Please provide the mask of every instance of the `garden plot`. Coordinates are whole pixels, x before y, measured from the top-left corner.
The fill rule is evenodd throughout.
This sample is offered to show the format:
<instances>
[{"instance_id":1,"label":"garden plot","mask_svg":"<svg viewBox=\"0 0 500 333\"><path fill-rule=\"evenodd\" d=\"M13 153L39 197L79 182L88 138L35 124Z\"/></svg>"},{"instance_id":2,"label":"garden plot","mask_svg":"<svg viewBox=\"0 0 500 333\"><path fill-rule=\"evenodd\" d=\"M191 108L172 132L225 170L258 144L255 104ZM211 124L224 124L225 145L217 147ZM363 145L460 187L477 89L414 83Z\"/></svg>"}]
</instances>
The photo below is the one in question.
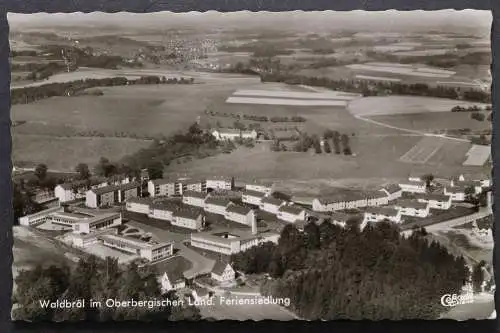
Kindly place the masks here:
<instances>
[{"instance_id":1,"label":"garden plot","mask_svg":"<svg viewBox=\"0 0 500 333\"><path fill-rule=\"evenodd\" d=\"M376 72L396 74L404 75L409 76L426 77L431 78L448 78L456 74L452 71L432 69L427 67L412 67L395 66L391 64L379 64L367 63L365 64L355 64L347 65L346 67L353 70L367 71Z\"/></svg>"},{"instance_id":2,"label":"garden plot","mask_svg":"<svg viewBox=\"0 0 500 333\"><path fill-rule=\"evenodd\" d=\"M425 164L443 147L444 143L444 139L441 139L433 137L426 137L421 140L413 147L400 158L400 162L419 164Z\"/></svg>"},{"instance_id":3,"label":"garden plot","mask_svg":"<svg viewBox=\"0 0 500 333\"><path fill-rule=\"evenodd\" d=\"M465 166L482 166L487 162L490 157L491 151L491 146L475 145L473 145L467 153L466 156L467 156L467 160L462 164Z\"/></svg>"}]
</instances>

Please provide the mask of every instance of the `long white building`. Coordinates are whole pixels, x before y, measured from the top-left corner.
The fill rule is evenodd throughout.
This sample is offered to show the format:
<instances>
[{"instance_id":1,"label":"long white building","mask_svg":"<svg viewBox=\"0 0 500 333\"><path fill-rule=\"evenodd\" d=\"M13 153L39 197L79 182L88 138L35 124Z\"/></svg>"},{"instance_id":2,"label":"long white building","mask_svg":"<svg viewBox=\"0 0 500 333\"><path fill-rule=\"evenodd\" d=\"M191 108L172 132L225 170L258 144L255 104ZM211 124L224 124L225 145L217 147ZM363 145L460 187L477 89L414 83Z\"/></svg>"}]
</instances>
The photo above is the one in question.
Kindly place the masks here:
<instances>
[{"instance_id":1,"label":"long white building","mask_svg":"<svg viewBox=\"0 0 500 333\"><path fill-rule=\"evenodd\" d=\"M212 197L208 197L205 201L205 210L206 212L220 215L225 215L226 211L226 208L231 204L230 200L224 199L225 198Z\"/></svg>"},{"instance_id":2,"label":"long white building","mask_svg":"<svg viewBox=\"0 0 500 333\"><path fill-rule=\"evenodd\" d=\"M418 202L427 203L429 204L429 208L434 209L447 210L451 208L452 203L451 196L444 195L440 194L422 194L417 197Z\"/></svg>"},{"instance_id":3,"label":"long white building","mask_svg":"<svg viewBox=\"0 0 500 333\"><path fill-rule=\"evenodd\" d=\"M194 191L186 191L183 195L182 202L187 205L203 208L205 207L205 200L207 197L207 193Z\"/></svg>"},{"instance_id":4,"label":"long white building","mask_svg":"<svg viewBox=\"0 0 500 333\"><path fill-rule=\"evenodd\" d=\"M128 237L110 234L98 235L97 239L105 246L126 252L132 255L136 255L149 261L157 261L169 257L173 255L173 242L161 243L156 243L146 242Z\"/></svg>"},{"instance_id":5,"label":"long white building","mask_svg":"<svg viewBox=\"0 0 500 333\"><path fill-rule=\"evenodd\" d=\"M194 230L201 230L204 225L204 217L201 210L193 209L182 209L174 211L172 214L173 218L171 221L171 224L178 227Z\"/></svg>"},{"instance_id":6,"label":"long white building","mask_svg":"<svg viewBox=\"0 0 500 333\"><path fill-rule=\"evenodd\" d=\"M262 199L267 195L266 193L257 191L246 190L242 192L242 202L245 203L260 207Z\"/></svg>"},{"instance_id":7,"label":"long white building","mask_svg":"<svg viewBox=\"0 0 500 333\"><path fill-rule=\"evenodd\" d=\"M149 180L147 186L149 195L152 197L165 196L173 196L177 194L178 194L178 192L176 188L176 182L172 180L164 179L156 179L152 180Z\"/></svg>"},{"instance_id":8,"label":"long white building","mask_svg":"<svg viewBox=\"0 0 500 333\"><path fill-rule=\"evenodd\" d=\"M62 212L64 212L64 208L59 206L60 207L55 207L51 208L32 214L24 216L19 218L19 224L23 226L35 226L43 224L43 223L51 221L51 215L55 213Z\"/></svg>"},{"instance_id":9,"label":"long white building","mask_svg":"<svg viewBox=\"0 0 500 333\"><path fill-rule=\"evenodd\" d=\"M429 215L430 210L429 208L429 204L425 202L420 202L413 200L405 199L407 200L401 200L394 204L394 208L399 210L402 216L407 216L425 218Z\"/></svg>"},{"instance_id":10,"label":"long white building","mask_svg":"<svg viewBox=\"0 0 500 333\"><path fill-rule=\"evenodd\" d=\"M315 198L312 203L313 211L322 212L332 212L341 210L362 208L367 207L373 207L385 205L389 204L389 196L383 191L344 191L332 196L321 198Z\"/></svg>"},{"instance_id":11,"label":"long white building","mask_svg":"<svg viewBox=\"0 0 500 333\"><path fill-rule=\"evenodd\" d=\"M261 201L260 209L266 212L276 215L278 215L279 210L282 206L286 205L286 202L282 200L269 196L264 198Z\"/></svg>"},{"instance_id":12,"label":"long white building","mask_svg":"<svg viewBox=\"0 0 500 333\"><path fill-rule=\"evenodd\" d=\"M126 210L132 212L140 213L142 214L146 214L146 215L150 213L150 207L153 203L153 200L150 198L141 198L135 197L127 200L126 205Z\"/></svg>"},{"instance_id":13,"label":"long white building","mask_svg":"<svg viewBox=\"0 0 500 333\"><path fill-rule=\"evenodd\" d=\"M233 178L221 177L212 177L206 179L206 187L207 189L216 190L232 190L234 187L234 182Z\"/></svg>"},{"instance_id":14,"label":"long white building","mask_svg":"<svg viewBox=\"0 0 500 333\"><path fill-rule=\"evenodd\" d=\"M390 221L396 223L401 223L401 212L397 209L386 207L368 207L364 213L364 218L361 225L362 230L367 224L371 222L375 223L385 221Z\"/></svg>"},{"instance_id":15,"label":"long white building","mask_svg":"<svg viewBox=\"0 0 500 333\"><path fill-rule=\"evenodd\" d=\"M227 220L235 222L249 226L256 222L256 216L254 210L250 208L233 204L230 204L226 209L225 213L225 217Z\"/></svg>"},{"instance_id":16,"label":"long white building","mask_svg":"<svg viewBox=\"0 0 500 333\"><path fill-rule=\"evenodd\" d=\"M108 186L90 190L86 192L86 206L92 208L97 208L107 206L112 206L116 204L124 202L131 198L140 196L140 184L133 182L128 184L116 185Z\"/></svg>"},{"instance_id":17,"label":"long white building","mask_svg":"<svg viewBox=\"0 0 500 333\"><path fill-rule=\"evenodd\" d=\"M305 221L306 219L306 210L303 208L298 206L292 205L282 205L278 210L278 212L277 217L282 220L291 223L295 223L298 221Z\"/></svg>"}]
</instances>

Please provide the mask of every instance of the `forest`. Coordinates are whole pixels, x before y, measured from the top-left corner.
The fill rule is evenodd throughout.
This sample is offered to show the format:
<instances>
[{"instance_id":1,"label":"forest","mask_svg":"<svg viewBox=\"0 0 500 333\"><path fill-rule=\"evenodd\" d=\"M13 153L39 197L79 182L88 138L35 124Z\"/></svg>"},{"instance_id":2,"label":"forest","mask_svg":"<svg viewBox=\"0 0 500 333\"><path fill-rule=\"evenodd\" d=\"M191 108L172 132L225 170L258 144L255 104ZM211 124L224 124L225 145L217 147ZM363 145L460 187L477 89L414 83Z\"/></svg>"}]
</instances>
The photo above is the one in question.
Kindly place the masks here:
<instances>
[{"instance_id":1,"label":"forest","mask_svg":"<svg viewBox=\"0 0 500 333\"><path fill-rule=\"evenodd\" d=\"M199 310L185 303L181 306L118 308L109 308L104 305L106 299L146 301L151 300L176 300L176 296L172 293L162 294L157 278L157 273L147 267L139 268L134 262L124 268L120 267L117 260L109 257L104 260L91 256L79 261L74 268L53 266L47 267L38 266L33 269L21 271L15 280L16 288L13 302L14 306L13 315L13 320L38 321L112 321L132 320L149 321L180 320L200 320ZM53 302L66 300L70 301L86 300L87 306L81 308L57 309L41 306L39 301L49 301ZM92 307L88 306L91 299L101 301L103 307Z\"/></svg>"},{"instance_id":2,"label":"forest","mask_svg":"<svg viewBox=\"0 0 500 333\"><path fill-rule=\"evenodd\" d=\"M459 293L470 275L464 259L454 257L439 243L427 241L425 229L417 230L408 238L402 237L397 226L384 222L374 225L369 225L361 232L358 226L352 225L345 229L330 223L323 223L319 226L309 222L301 233L294 225L287 225L283 230L278 244L268 243L233 256L232 260L235 268L249 274L258 274L267 273L272 278L261 286L261 294L276 297L290 297L292 305L291 310L301 317L308 320L366 319L370 320L393 319L437 319L443 310L438 299L445 293Z\"/></svg>"}]
</instances>

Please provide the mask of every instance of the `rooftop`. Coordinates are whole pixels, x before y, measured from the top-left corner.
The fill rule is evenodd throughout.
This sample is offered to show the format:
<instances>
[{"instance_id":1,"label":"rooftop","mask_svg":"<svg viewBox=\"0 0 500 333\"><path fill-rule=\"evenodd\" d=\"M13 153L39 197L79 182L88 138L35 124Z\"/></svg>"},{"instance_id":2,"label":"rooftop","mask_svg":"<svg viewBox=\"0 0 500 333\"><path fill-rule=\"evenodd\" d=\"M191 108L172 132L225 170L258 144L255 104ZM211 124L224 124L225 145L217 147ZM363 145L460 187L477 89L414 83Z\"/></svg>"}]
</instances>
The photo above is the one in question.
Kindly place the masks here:
<instances>
[{"instance_id":1,"label":"rooftop","mask_svg":"<svg viewBox=\"0 0 500 333\"><path fill-rule=\"evenodd\" d=\"M383 189L384 189L391 194L395 193L399 191L401 191L401 187L397 184L389 184L383 187Z\"/></svg>"},{"instance_id":2,"label":"rooftop","mask_svg":"<svg viewBox=\"0 0 500 333\"><path fill-rule=\"evenodd\" d=\"M218 275L220 275L225 271L226 267L230 264L220 261L221 260L217 260L211 272L216 274Z\"/></svg>"},{"instance_id":3,"label":"rooftop","mask_svg":"<svg viewBox=\"0 0 500 333\"><path fill-rule=\"evenodd\" d=\"M367 207L366 210L367 213L380 215L387 216L397 216L399 212L398 210L393 208L387 207Z\"/></svg>"},{"instance_id":4,"label":"rooftop","mask_svg":"<svg viewBox=\"0 0 500 333\"><path fill-rule=\"evenodd\" d=\"M206 198L205 203L207 204L219 206L224 207L226 207L231 203L230 200L228 200L224 198L217 197L213 197L209 196L211 197Z\"/></svg>"},{"instance_id":5,"label":"rooftop","mask_svg":"<svg viewBox=\"0 0 500 333\"><path fill-rule=\"evenodd\" d=\"M400 200L396 203L393 205L396 207L406 208L423 209L427 209L425 208L429 205L426 203L424 203L407 199L409 200Z\"/></svg>"},{"instance_id":6,"label":"rooftop","mask_svg":"<svg viewBox=\"0 0 500 333\"><path fill-rule=\"evenodd\" d=\"M297 206L289 205L284 205L279 208L279 211L291 214L298 215L302 213L305 209L301 207Z\"/></svg>"},{"instance_id":7,"label":"rooftop","mask_svg":"<svg viewBox=\"0 0 500 333\"><path fill-rule=\"evenodd\" d=\"M231 204L227 207L226 211L242 215L248 215L252 210L251 208L243 206L235 205L236 204Z\"/></svg>"},{"instance_id":8,"label":"rooftop","mask_svg":"<svg viewBox=\"0 0 500 333\"><path fill-rule=\"evenodd\" d=\"M264 197L261 202L264 203L271 204L277 206L279 206L285 204L286 202L282 200L275 198L271 196L266 196L268 197Z\"/></svg>"},{"instance_id":9,"label":"rooftop","mask_svg":"<svg viewBox=\"0 0 500 333\"><path fill-rule=\"evenodd\" d=\"M178 209L173 211L173 216L178 217L180 217L190 219L196 219L202 215L202 214L201 210L193 209Z\"/></svg>"},{"instance_id":10,"label":"rooftop","mask_svg":"<svg viewBox=\"0 0 500 333\"><path fill-rule=\"evenodd\" d=\"M139 184L135 182L130 182L132 183L124 184L107 186L91 190L93 192L98 195L116 191L123 190L128 190L136 188L139 188L140 186Z\"/></svg>"},{"instance_id":11,"label":"rooftop","mask_svg":"<svg viewBox=\"0 0 500 333\"><path fill-rule=\"evenodd\" d=\"M188 197L201 199L205 199L207 196L207 194L202 192L192 191L186 191L183 193L183 197Z\"/></svg>"},{"instance_id":12,"label":"rooftop","mask_svg":"<svg viewBox=\"0 0 500 333\"><path fill-rule=\"evenodd\" d=\"M267 195L265 193L256 191L249 190L245 190L241 192L243 193L241 194L246 195L259 198L263 198Z\"/></svg>"}]
</instances>

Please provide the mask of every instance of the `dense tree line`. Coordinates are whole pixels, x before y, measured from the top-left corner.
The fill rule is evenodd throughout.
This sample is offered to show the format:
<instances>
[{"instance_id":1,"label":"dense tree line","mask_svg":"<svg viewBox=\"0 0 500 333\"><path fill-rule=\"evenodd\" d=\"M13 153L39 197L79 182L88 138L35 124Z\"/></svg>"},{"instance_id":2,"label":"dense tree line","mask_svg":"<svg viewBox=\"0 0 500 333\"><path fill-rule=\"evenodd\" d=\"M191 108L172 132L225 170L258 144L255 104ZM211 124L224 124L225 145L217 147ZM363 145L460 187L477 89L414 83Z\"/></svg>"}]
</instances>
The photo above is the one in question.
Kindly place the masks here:
<instances>
[{"instance_id":1,"label":"dense tree line","mask_svg":"<svg viewBox=\"0 0 500 333\"><path fill-rule=\"evenodd\" d=\"M475 105L468 107L460 106L456 106L451 109L451 112L469 112L487 110L485 111L490 111L492 110L492 106L490 105L488 105L483 108L476 105Z\"/></svg>"},{"instance_id":2,"label":"dense tree line","mask_svg":"<svg viewBox=\"0 0 500 333\"><path fill-rule=\"evenodd\" d=\"M307 224L301 233L292 225L287 225L283 230L278 244L268 243L252 248L245 252L233 255L232 260L235 268L246 273L268 273L273 278L262 286L262 294L277 297L289 297L292 304L291 308L298 315L308 320L365 319L377 320L384 319L437 319L443 310L439 300L443 293L459 293L469 274L464 259L451 256L443 246L425 239L425 230L417 231L408 238L402 238L397 227L389 223L382 222L375 225L369 225L361 233L357 227L342 228L329 223L324 223L318 226L314 223Z\"/></svg>"},{"instance_id":3,"label":"dense tree line","mask_svg":"<svg viewBox=\"0 0 500 333\"><path fill-rule=\"evenodd\" d=\"M440 86L432 87L424 83L408 84L397 82L384 82L378 81L374 82L365 80L350 80L344 79L336 80L323 77L310 77L288 74L276 74L266 73L261 75L261 82L281 82L294 85L305 85L323 87L330 89L362 94L366 96L403 95L409 95L433 97L445 98L484 103L491 103L491 94L480 90L462 90L449 87Z\"/></svg>"},{"instance_id":4,"label":"dense tree line","mask_svg":"<svg viewBox=\"0 0 500 333\"><path fill-rule=\"evenodd\" d=\"M205 110L205 114L212 116L217 116L222 117L239 119L248 120L259 122L270 122L277 123L284 122L282 123L291 122L305 122L308 120L301 116L293 116L289 117L283 116L275 116L271 117L265 116L250 115L244 114L243 115L235 113L227 113L209 110Z\"/></svg>"},{"instance_id":5,"label":"dense tree line","mask_svg":"<svg viewBox=\"0 0 500 333\"><path fill-rule=\"evenodd\" d=\"M154 76L146 76L131 80L124 77L120 77L99 79L89 79L58 83L50 83L37 86L31 86L13 89L11 91L11 96L12 104L26 104L34 102L38 100L44 99L56 96L72 96L76 93L90 88L101 87L121 86L139 84L190 84L195 83L193 79L178 78L168 79L164 77Z\"/></svg>"},{"instance_id":6,"label":"dense tree line","mask_svg":"<svg viewBox=\"0 0 500 333\"><path fill-rule=\"evenodd\" d=\"M139 320L143 321L174 320L197 320L201 318L197 309L186 304L181 307L174 306L156 307L133 307L111 308L105 306L106 299L115 299L119 301L138 300L175 300L177 296L173 294L162 294L155 272L149 268L139 268L136 264L132 263L125 268L120 267L117 260L108 257L104 261L92 256L85 259L81 259L74 268L64 266L60 267L52 266L45 268L39 265L30 270L21 271L16 278L16 292L14 298L15 308L12 315L15 320L42 321L78 321ZM86 307L65 309L55 309L41 306L40 301L75 301L80 299L86 301ZM90 299L101 301L102 307L89 307Z\"/></svg>"},{"instance_id":7,"label":"dense tree line","mask_svg":"<svg viewBox=\"0 0 500 333\"><path fill-rule=\"evenodd\" d=\"M41 80L45 79L57 73L62 72L66 70L66 65L61 62L51 61L47 63L15 63L11 64L11 71L29 72L25 79L34 81Z\"/></svg>"},{"instance_id":8,"label":"dense tree line","mask_svg":"<svg viewBox=\"0 0 500 333\"><path fill-rule=\"evenodd\" d=\"M483 121L487 118L486 117L483 113L478 112L474 112L470 114L470 118L478 121Z\"/></svg>"}]
</instances>

